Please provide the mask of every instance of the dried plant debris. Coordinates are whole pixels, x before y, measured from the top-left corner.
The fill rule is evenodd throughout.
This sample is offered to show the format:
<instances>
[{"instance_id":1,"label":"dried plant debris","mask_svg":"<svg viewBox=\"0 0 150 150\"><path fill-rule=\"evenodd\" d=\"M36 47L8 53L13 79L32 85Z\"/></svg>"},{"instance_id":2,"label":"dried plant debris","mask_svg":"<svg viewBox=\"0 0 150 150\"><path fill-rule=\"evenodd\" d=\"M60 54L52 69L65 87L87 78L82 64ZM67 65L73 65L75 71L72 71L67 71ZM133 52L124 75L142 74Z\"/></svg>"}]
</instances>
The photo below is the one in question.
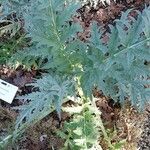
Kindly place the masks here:
<instances>
[{"instance_id":1,"label":"dried plant debris","mask_svg":"<svg viewBox=\"0 0 150 150\"><path fill-rule=\"evenodd\" d=\"M138 147L140 147L137 149L142 150L149 150L150 148L150 110L146 111L148 112L147 116L147 120L146 120L144 125L143 130L141 137L141 138L138 143Z\"/></svg>"}]
</instances>

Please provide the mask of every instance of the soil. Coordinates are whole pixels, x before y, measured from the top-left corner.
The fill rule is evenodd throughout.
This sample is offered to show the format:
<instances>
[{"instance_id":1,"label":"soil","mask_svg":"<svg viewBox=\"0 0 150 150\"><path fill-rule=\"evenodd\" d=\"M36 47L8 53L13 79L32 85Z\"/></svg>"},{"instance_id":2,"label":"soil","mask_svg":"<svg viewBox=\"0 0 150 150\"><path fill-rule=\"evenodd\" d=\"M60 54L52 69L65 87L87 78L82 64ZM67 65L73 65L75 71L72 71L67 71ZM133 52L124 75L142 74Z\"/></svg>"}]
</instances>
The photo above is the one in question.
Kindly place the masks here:
<instances>
[{"instance_id":1,"label":"soil","mask_svg":"<svg viewBox=\"0 0 150 150\"><path fill-rule=\"evenodd\" d=\"M143 131L141 135L141 137L138 143L139 150L149 150L150 148L150 110L148 105L147 112L147 118L145 122L143 127Z\"/></svg>"},{"instance_id":2,"label":"soil","mask_svg":"<svg viewBox=\"0 0 150 150\"><path fill-rule=\"evenodd\" d=\"M111 1L111 5L109 5L105 6L101 4L99 5L95 8L91 8L87 5L86 5L80 9L78 11L81 16L78 19L80 22L84 30L84 32L79 34L80 39L84 41L85 41L89 38L90 34L90 26L93 21L96 21L106 32L109 31L108 25L110 24L114 25L114 20L120 18L122 12L127 10L128 9L137 10L142 11L146 4L149 5L150 3L150 1L148 0L121 0L116 3L113 1ZM107 40L107 37L104 37L104 41ZM133 14L134 16L134 11Z\"/></svg>"},{"instance_id":3,"label":"soil","mask_svg":"<svg viewBox=\"0 0 150 150\"><path fill-rule=\"evenodd\" d=\"M122 140L126 140L124 145L123 150L135 150L139 148L141 150L149 150L150 148L150 112L148 108L142 113L140 113L128 103L122 108L121 104L116 103L111 99L103 95L100 91L94 90L94 94L98 99L97 106L102 113L102 118L106 128L110 130L112 133L116 132L112 137L112 143ZM63 147L64 141L56 135L55 131L62 128L64 121L69 121L70 117L68 113L62 112L62 122L60 122L55 111L46 117L41 121L35 125L29 128L22 139L18 143L17 147L21 150L59 150ZM114 20L120 17L121 12L131 8L141 11L145 6L150 4L149 0L120 0L118 3L111 2L111 5L104 6L100 4L94 9L87 5L78 10L79 16L74 18L74 21L79 21L83 28L84 32L78 35L81 40L85 41L89 38L90 34L90 26L93 21L95 21L100 25L107 31L108 29L108 24L114 24ZM0 66L0 78L19 87L20 91L16 94L23 94L32 92L31 88L27 88L25 85L32 82L34 77L38 76L40 73L40 71L33 70L29 71L26 71L19 67L16 71L5 66ZM22 105L22 100L14 100L12 104L10 105L0 100L0 137L3 137L9 133L13 127L13 124L17 116L17 112L16 112L11 108L15 106ZM104 150L108 149L106 142L103 138L100 142L101 145ZM104 36L103 38L105 42L108 38ZM9 150L14 150L10 146Z\"/></svg>"}]
</instances>

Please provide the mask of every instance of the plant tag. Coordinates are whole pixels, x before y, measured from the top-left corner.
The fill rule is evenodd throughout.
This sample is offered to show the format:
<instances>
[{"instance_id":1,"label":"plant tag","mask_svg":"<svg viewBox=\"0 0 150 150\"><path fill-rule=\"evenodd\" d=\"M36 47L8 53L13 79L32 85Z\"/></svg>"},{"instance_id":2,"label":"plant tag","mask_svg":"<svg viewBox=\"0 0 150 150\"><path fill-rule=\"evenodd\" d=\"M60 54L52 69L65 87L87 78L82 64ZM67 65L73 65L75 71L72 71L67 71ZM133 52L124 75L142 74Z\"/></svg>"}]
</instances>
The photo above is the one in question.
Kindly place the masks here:
<instances>
[{"instance_id":1,"label":"plant tag","mask_svg":"<svg viewBox=\"0 0 150 150\"><path fill-rule=\"evenodd\" d=\"M18 89L19 88L11 84L0 79L0 99L1 99L11 104L15 96Z\"/></svg>"}]
</instances>

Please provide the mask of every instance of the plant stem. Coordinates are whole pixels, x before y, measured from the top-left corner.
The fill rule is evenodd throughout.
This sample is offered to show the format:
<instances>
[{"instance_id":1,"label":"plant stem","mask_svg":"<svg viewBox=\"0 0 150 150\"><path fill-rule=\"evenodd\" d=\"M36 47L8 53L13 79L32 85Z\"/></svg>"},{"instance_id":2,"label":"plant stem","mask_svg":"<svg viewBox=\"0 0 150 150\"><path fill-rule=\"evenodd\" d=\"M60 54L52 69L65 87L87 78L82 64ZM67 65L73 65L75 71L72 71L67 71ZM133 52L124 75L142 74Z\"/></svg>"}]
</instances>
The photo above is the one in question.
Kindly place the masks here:
<instances>
[{"instance_id":1,"label":"plant stem","mask_svg":"<svg viewBox=\"0 0 150 150\"><path fill-rule=\"evenodd\" d=\"M108 143L108 147L111 147L109 148L114 149L113 144L112 146L111 141L108 135L104 126L99 112L100 110L99 111L96 105L94 100L92 100L92 105L94 106L95 110L96 119L97 118L99 118L98 122L101 130L103 134L104 138L107 142Z\"/></svg>"}]
</instances>

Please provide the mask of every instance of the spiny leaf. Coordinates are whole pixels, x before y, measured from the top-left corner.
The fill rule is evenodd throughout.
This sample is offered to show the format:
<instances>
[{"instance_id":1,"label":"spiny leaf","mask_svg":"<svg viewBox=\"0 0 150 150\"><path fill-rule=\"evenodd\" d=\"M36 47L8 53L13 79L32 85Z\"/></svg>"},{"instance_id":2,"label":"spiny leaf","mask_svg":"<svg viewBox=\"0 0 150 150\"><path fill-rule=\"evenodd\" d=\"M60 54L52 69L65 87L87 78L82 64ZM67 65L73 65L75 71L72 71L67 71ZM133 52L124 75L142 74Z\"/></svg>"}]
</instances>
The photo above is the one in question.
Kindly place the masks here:
<instances>
[{"instance_id":1,"label":"spiny leaf","mask_svg":"<svg viewBox=\"0 0 150 150\"><path fill-rule=\"evenodd\" d=\"M28 126L38 121L44 117L54 109L51 108L55 107L58 113L60 118L61 118L60 114L61 110L61 107L63 100L68 92L71 84L70 81L66 81L68 80L61 82L62 81L58 78L56 79L49 75L48 76L44 76L44 77L35 81L36 82L29 85L32 86L35 88L39 88L39 90L30 94L23 96L17 98L21 99L20 98L24 100L26 104L17 108L14 109L19 109L21 110L20 115L17 120L16 127L16 129L18 129L25 125L29 125Z\"/></svg>"}]
</instances>

